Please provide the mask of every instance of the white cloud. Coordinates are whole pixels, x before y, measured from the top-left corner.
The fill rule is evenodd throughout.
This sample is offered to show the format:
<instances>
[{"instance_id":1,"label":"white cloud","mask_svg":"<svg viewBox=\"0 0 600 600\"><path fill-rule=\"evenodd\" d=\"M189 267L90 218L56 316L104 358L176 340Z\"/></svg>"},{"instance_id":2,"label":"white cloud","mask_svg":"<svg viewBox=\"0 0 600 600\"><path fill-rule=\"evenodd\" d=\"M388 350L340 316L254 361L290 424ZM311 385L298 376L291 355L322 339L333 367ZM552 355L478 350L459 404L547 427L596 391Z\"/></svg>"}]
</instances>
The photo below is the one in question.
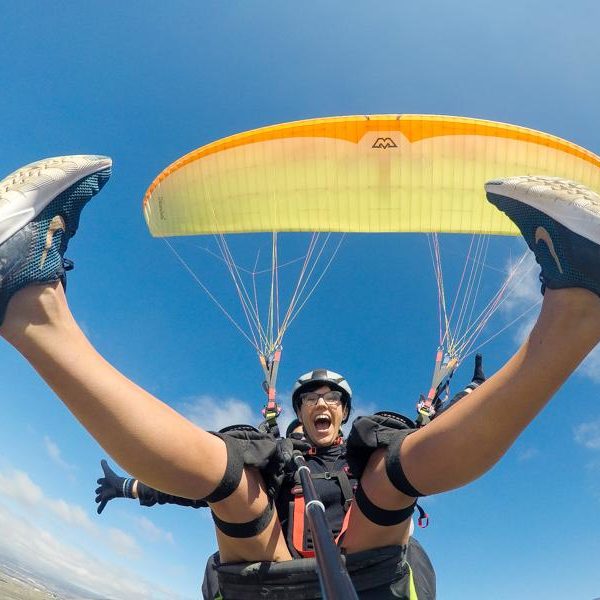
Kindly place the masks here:
<instances>
[{"instance_id":1,"label":"white cloud","mask_svg":"<svg viewBox=\"0 0 600 600\"><path fill-rule=\"evenodd\" d=\"M20 570L33 574L38 578L42 578L46 584L56 589L68 591L68 597L110 598L116 600L139 600L146 599L159 600L174 599L179 597L175 592L158 587L126 569L101 561L96 557L71 546L53 536L50 532L33 524L27 519L12 512L5 506L0 503L0 557L18 566Z\"/></svg>"},{"instance_id":2,"label":"white cloud","mask_svg":"<svg viewBox=\"0 0 600 600\"><path fill-rule=\"evenodd\" d=\"M540 291L540 283L537 275L539 268L532 253L528 252L522 259L510 260L506 267L507 273L513 273L509 289L503 301L501 310L507 325L514 322L513 339L519 346L525 341L531 330L537 318L542 299Z\"/></svg>"},{"instance_id":3,"label":"white cloud","mask_svg":"<svg viewBox=\"0 0 600 600\"><path fill-rule=\"evenodd\" d=\"M594 478L594 482L600 494L600 486L598 485L600 481L598 478L598 474L600 474L600 460L593 460L585 464L585 470L593 474Z\"/></svg>"},{"instance_id":4,"label":"white cloud","mask_svg":"<svg viewBox=\"0 0 600 600\"><path fill-rule=\"evenodd\" d=\"M51 514L70 527L80 529L109 545L113 551L133 559L138 558L141 554L141 550L133 538L124 532L114 529L107 531L91 520L87 511L78 505L71 504L61 499L56 499L45 496L41 488L35 484L27 474L15 469L8 469L0 472L0 493L16 502L22 511L30 516L34 514Z\"/></svg>"},{"instance_id":5,"label":"white cloud","mask_svg":"<svg viewBox=\"0 0 600 600\"><path fill-rule=\"evenodd\" d=\"M516 328L513 336L513 340L520 346L526 341L529 336L534 325L537 319L537 314L528 318L526 317L522 320Z\"/></svg>"},{"instance_id":6,"label":"white cloud","mask_svg":"<svg viewBox=\"0 0 600 600\"><path fill-rule=\"evenodd\" d=\"M540 287L540 283L537 275L539 268L532 253L528 251L525 255L516 260L512 259L507 262L506 269L506 273L512 273L512 280L503 304L503 311L509 313L514 313L515 318L521 312L526 309L537 303L541 300Z\"/></svg>"},{"instance_id":7,"label":"white cloud","mask_svg":"<svg viewBox=\"0 0 600 600\"><path fill-rule=\"evenodd\" d=\"M139 558L141 555L141 550L134 538L121 530L116 528L108 528L108 537L111 546L115 552L122 556L130 558Z\"/></svg>"},{"instance_id":8,"label":"white cloud","mask_svg":"<svg viewBox=\"0 0 600 600\"><path fill-rule=\"evenodd\" d=\"M56 443L48 436L44 436L44 444L47 452L53 462L63 469L70 472L74 471L76 467L68 463L62 458L60 449Z\"/></svg>"},{"instance_id":9,"label":"white cloud","mask_svg":"<svg viewBox=\"0 0 600 600\"><path fill-rule=\"evenodd\" d=\"M145 517L135 517L134 522L139 533L143 538L151 542L157 543L158 542L166 542L172 545L174 544L174 539L172 533L161 529L158 527L151 521Z\"/></svg>"},{"instance_id":10,"label":"white cloud","mask_svg":"<svg viewBox=\"0 0 600 600\"><path fill-rule=\"evenodd\" d=\"M600 450L600 418L599 420L581 424L575 428L574 432L575 436L575 441L579 444L589 449L596 450Z\"/></svg>"},{"instance_id":11,"label":"white cloud","mask_svg":"<svg viewBox=\"0 0 600 600\"><path fill-rule=\"evenodd\" d=\"M352 410L348 422L342 426L342 430L345 437L347 437L350 432L353 420L359 416L364 415L369 415L375 413L377 410L375 403L368 401L364 401L355 397L353 397Z\"/></svg>"},{"instance_id":12,"label":"white cloud","mask_svg":"<svg viewBox=\"0 0 600 600\"><path fill-rule=\"evenodd\" d=\"M4 472L0 472L0 493L5 495L28 507L32 507L41 503L43 499L43 493L40 487L33 482L26 473L14 470L9 470Z\"/></svg>"},{"instance_id":13,"label":"white cloud","mask_svg":"<svg viewBox=\"0 0 600 600\"><path fill-rule=\"evenodd\" d=\"M590 379L596 383L600 383L600 346L597 346L588 356L579 367L577 371L578 374Z\"/></svg>"},{"instance_id":14,"label":"white cloud","mask_svg":"<svg viewBox=\"0 0 600 600\"><path fill-rule=\"evenodd\" d=\"M63 522L68 525L81 528L92 534L97 532L97 525L92 522L87 513L82 507L68 503L61 499L52 499L46 498L44 501L45 506L56 516Z\"/></svg>"},{"instance_id":15,"label":"white cloud","mask_svg":"<svg viewBox=\"0 0 600 600\"><path fill-rule=\"evenodd\" d=\"M503 303L502 310L505 320L509 323L516 319L514 338L515 342L520 345L526 340L537 318L540 309L534 308L541 306L542 297L540 293L540 283L538 278L539 268L532 253L530 251L516 270L510 292ZM577 370L578 374L600 384L600 344L590 353ZM507 271L511 271L519 261L507 264Z\"/></svg>"},{"instance_id":16,"label":"white cloud","mask_svg":"<svg viewBox=\"0 0 600 600\"><path fill-rule=\"evenodd\" d=\"M536 448L530 447L531 448L521 449L516 459L521 462L526 462L534 459L541 455L540 451Z\"/></svg>"},{"instance_id":17,"label":"white cloud","mask_svg":"<svg viewBox=\"0 0 600 600\"><path fill-rule=\"evenodd\" d=\"M180 404L179 409L184 416L204 429L215 431L227 426L238 424L248 424L257 426L263 419L259 409L245 402L235 398L219 399L204 395L186 401ZM284 391L277 394L277 402L283 409L277 420L280 432L283 436L289 424L296 416L291 406L291 391Z\"/></svg>"},{"instance_id":18,"label":"white cloud","mask_svg":"<svg viewBox=\"0 0 600 600\"><path fill-rule=\"evenodd\" d=\"M351 421L358 416L364 415L368 415L372 414L378 410L376 404L370 401L365 401L360 398L353 397L352 413L350 415L350 421Z\"/></svg>"},{"instance_id":19,"label":"white cloud","mask_svg":"<svg viewBox=\"0 0 600 600\"><path fill-rule=\"evenodd\" d=\"M203 428L208 430L217 431L226 426L236 424L255 424L261 419L257 417L257 411L251 407L248 403L233 398L223 399L217 399L204 395L184 402L181 406L181 411L183 415L196 424Z\"/></svg>"}]
</instances>

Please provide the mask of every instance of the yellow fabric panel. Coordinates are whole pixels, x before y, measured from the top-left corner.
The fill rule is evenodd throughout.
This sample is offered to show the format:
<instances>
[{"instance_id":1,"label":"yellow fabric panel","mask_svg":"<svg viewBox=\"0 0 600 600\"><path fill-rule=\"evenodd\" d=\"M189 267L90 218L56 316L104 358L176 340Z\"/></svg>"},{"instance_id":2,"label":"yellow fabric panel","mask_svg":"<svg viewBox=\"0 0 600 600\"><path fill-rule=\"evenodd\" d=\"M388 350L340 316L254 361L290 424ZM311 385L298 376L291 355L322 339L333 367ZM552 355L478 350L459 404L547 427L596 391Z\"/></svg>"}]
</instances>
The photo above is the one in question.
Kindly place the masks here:
<instances>
[{"instance_id":1,"label":"yellow fabric panel","mask_svg":"<svg viewBox=\"0 0 600 600\"><path fill-rule=\"evenodd\" d=\"M377 115L316 119L266 127L224 138L193 151L166 168L152 183L144 199L144 213L151 233L156 236L269 231L417 232L444 232L516 234L516 230L510 221L486 201L483 186L486 180L516 175L551 175L576 180L600 193L600 157L565 140L529 129L477 119L423 115Z\"/></svg>"},{"instance_id":2,"label":"yellow fabric panel","mask_svg":"<svg viewBox=\"0 0 600 600\"><path fill-rule=\"evenodd\" d=\"M410 597L409 595L410 600L418 600L418 594L414 580L412 569L409 564L409 587Z\"/></svg>"}]
</instances>

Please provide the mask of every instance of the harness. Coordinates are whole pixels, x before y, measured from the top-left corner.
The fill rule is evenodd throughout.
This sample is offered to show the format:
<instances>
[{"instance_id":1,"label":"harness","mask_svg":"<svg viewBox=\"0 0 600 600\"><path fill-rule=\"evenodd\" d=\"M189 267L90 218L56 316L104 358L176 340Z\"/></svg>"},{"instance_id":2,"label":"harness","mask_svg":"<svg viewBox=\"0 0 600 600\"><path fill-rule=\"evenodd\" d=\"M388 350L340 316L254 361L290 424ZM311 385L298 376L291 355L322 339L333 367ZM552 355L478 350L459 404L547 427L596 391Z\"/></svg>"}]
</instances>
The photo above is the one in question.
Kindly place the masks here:
<instances>
[{"instance_id":1,"label":"harness","mask_svg":"<svg viewBox=\"0 0 600 600\"><path fill-rule=\"evenodd\" d=\"M316 558L302 558L278 563L266 561L255 563L218 564L218 556L212 556L208 565L203 591L205 600L255 600L259 598L269 600L316 600L322 598L321 588L318 580ZM389 546L373 550L365 551L342 557L353 584L361 600L418 600L413 573L406 560L407 546ZM218 592L210 584L210 579L218 579Z\"/></svg>"},{"instance_id":2,"label":"harness","mask_svg":"<svg viewBox=\"0 0 600 600\"><path fill-rule=\"evenodd\" d=\"M298 473L294 473L294 486L291 491L294 497L290 509L290 516L288 520L288 531L287 540L289 549L295 557L309 558L314 556L313 544L309 529L306 525L305 512L305 500ZM311 477L317 489L330 485L336 485L342 495L342 501L341 506L345 514L338 532L334 526L332 533L337 545L341 541L348 526L351 507L357 485L355 479L351 478L348 466L344 464L343 469L328 471L321 473L311 473ZM327 496L321 492L320 497Z\"/></svg>"},{"instance_id":3,"label":"harness","mask_svg":"<svg viewBox=\"0 0 600 600\"><path fill-rule=\"evenodd\" d=\"M205 598L212 600L218 598L242 600L260 597L275 600L315 600L322 597L316 567L312 538L305 515L305 500L299 476L295 470L286 471L284 480L275 499L276 508L288 547L295 560L279 563L265 562L221 565L217 563L207 571L205 583L212 578L215 586L203 591ZM415 509L416 503L407 508L393 511L381 509L373 504L358 484L367 461L348 463L352 442L354 455L367 456L379 445L399 446L405 435L397 436L396 431L410 433L412 423L403 421L393 413L382 413L363 421L356 433L355 439L349 438L348 446L340 437L335 445L325 448L311 448L304 456L320 500L324 506L331 533L339 546L343 539L354 504L375 524L392 525L406 520ZM346 556L341 554L360 600L400 599L405 600L428 600L435 597L435 577L432 569L414 571L410 562L406 560L406 546L395 546L367 551ZM412 489L402 474L402 481L392 481L400 491ZM419 525L423 527L427 517L419 506ZM401 465L391 465L390 470L401 472ZM417 573L425 583L417 584ZM431 596L422 590L433 589ZM391 419L392 427L385 427Z\"/></svg>"},{"instance_id":4,"label":"harness","mask_svg":"<svg viewBox=\"0 0 600 600\"><path fill-rule=\"evenodd\" d=\"M331 467L322 472L314 472L319 465L309 458L319 456L319 449L311 448L307 455L311 469L311 477L322 501L325 503L328 519L335 542L339 545L348 527L352 506L356 503L364 514L372 521L381 524L394 524L402 521L411 516L415 508L419 511L418 525L425 528L428 524L428 516L419 505L415 504L397 511L385 511L372 504L363 491L357 480L350 471L345 459L345 449L341 437L336 442L338 453ZM314 556L313 541L305 517L305 501L298 473L294 473L291 494L293 498L288 505L287 521L282 514L283 507L279 507L280 519L284 524L287 522L286 540L288 547L294 558L309 558ZM329 448L320 452L325 455L333 451ZM333 457L325 457L332 461Z\"/></svg>"}]
</instances>

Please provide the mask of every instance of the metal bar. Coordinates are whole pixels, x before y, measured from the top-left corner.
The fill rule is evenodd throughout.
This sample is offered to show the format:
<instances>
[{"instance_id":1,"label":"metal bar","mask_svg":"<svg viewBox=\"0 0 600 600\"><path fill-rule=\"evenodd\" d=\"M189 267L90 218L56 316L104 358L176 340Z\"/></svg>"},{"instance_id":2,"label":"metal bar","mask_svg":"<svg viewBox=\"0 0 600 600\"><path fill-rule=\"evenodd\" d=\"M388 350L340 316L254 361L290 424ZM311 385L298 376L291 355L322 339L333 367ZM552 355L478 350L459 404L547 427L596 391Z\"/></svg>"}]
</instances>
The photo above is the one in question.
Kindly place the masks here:
<instances>
[{"instance_id":1,"label":"metal bar","mask_svg":"<svg viewBox=\"0 0 600 600\"><path fill-rule=\"evenodd\" d=\"M309 469L304 458L300 452L295 452L294 457L301 483L305 500L305 514L311 530L317 564L317 570L324 600L359 600L356 592L341 557L340 552L333 539L326 518L324 505L319 499L314 486Z\"/></svg>"}]
</instances>

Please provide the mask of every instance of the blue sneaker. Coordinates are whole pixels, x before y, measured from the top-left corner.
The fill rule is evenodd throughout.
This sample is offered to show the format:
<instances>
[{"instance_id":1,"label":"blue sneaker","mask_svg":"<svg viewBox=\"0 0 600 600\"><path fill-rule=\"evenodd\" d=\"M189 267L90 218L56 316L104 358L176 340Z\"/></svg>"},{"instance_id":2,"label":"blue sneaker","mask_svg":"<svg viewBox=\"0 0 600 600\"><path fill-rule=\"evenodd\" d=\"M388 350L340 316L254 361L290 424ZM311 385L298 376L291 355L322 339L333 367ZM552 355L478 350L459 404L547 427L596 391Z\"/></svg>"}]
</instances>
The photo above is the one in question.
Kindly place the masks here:
<instances>
[{"instance_id":1,"label":"blue sneaker","mask_svg":"<svg viewBox=\"0 0 600 600\"><path fill-rule=\"evenodd\" d=\"M3 321L7 304L14 293L24 287L33 284L40 284L62 280L65 284L65 271L72 267L72 263L63 257L69 240L76 234L82 208L104 185L110 177L112 160L108 157L79 155L51 158L33 163L22 168L0 181L0 325Z\"/></svg>"},{"instance_id":2,"label":"blue sneaker","mask_svg":"<svg viewBox=\"0 0 600 600\"><path fill-rule=\"evenodd\" d=\"M522 176L487 182L485 186L488 200L507 215L517 226L541 267L542 294L546 288L554 289L578 287L587 289L600 295L600 196L583 185L553 177L531 176Z\"/></svg>"}]
</instances>

